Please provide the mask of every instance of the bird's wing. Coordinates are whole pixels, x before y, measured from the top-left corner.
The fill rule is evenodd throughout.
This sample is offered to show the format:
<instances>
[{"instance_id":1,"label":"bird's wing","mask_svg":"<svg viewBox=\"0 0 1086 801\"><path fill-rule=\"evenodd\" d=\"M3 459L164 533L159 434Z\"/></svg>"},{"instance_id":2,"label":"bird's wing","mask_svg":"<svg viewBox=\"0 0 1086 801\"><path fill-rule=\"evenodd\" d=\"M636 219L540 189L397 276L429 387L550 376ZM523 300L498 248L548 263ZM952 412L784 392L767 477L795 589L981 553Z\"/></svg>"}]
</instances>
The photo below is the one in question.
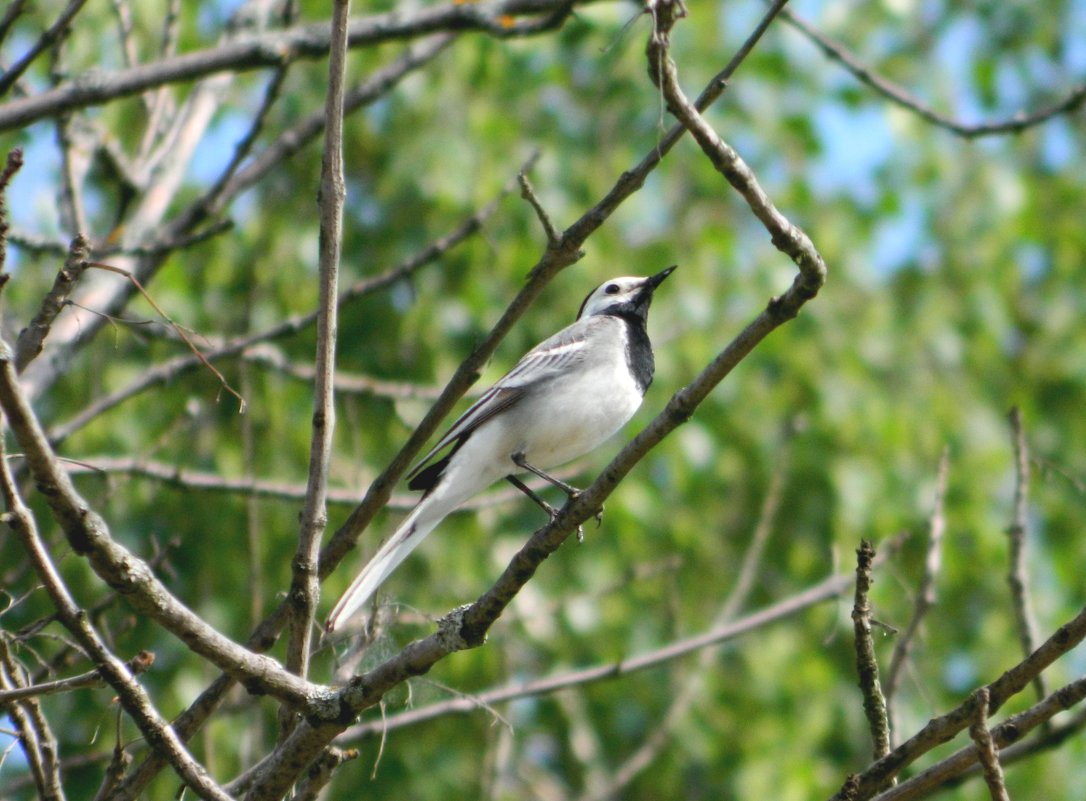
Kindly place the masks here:
<instances>
[{"instance_id":1,"label":"bird's wing","mask_svg":"<svg viewBox=\"0 0 1086 801\"><path fill-rule=\"evenodd\" d=\"M524 396L530 387L562 373L583 359L587 328L583 321L569 326L533 348L504 376L485 392L450 428L408 474L409 486L413 489L428 489L435 484L451 453L434 466L429 464L436 455L454 442L459 446L481 425L512 406Z\"/></svg>"}]
</instances>

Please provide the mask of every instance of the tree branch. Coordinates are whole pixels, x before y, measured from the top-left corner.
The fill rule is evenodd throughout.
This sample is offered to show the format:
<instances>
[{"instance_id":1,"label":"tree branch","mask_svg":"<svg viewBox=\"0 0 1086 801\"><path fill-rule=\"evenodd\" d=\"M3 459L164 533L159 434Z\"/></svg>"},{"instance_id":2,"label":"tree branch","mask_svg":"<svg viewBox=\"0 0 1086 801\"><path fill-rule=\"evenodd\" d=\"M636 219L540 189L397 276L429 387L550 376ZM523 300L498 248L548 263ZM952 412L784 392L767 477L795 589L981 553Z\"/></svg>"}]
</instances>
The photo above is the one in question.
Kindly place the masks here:
<instances>
[{"instance_id":1,"label":"tree branch","mask_svg":"<svg viewBox=\"0 0 1086 801\"><path fill-rule=\"evenodd\" d=\"M167 84L191 81L226 72L237 73L258 68L277 67L294 60L325 58L328 54L332 27L326 23L296 26L285 30L248 34L204 50L162 58L157 61L122 70L89 72L54 88L26 98L18 98L0 106L0 131L23 128L38 120L111 101ZM571 0L508 0L495 4L452 4L430 8L422 7L410 13L399 10L351 20L348 43L352 49L372 46L384 42L415 38L441 31L476 31L503 38L538 34L558 27L573 9ZM510 21L523 16L539 17L527 22Z\"/></svg>"},{"instance_id":2,"label":"tree branch","mask_svg":"<svg viewBox=\"0 0 1086 801\"><path fill-rule=\"evenodd\" d=\"M85 4L87 0L72 0L52 25L42 33L38 40L25 52L21 58L0 77L0 97L8 93L18 80L36 58L68 34L70 22Z\"/></svg>"},{"instance_id":3,"label":"tree branch","mask_svg":"<svg viewBox=\"0 0 1086 801\"><path fill-rule=\"evenodd\" d=\"M1047 722L1055 715L1070 708L1086 699L1086 677L1070 683L1023 712L1013 716L989 731L994 746L1000 748L1020 740L1025 734ZM978 753L975 745L969 745L924 771L875 797L872 801L910 801L930 795L934 790L964 774L977 763ZM972 697L958 709L962 711L966 726L975 718L972 708ZM871 798L868 794L856 798Z\"/></svg>"},{"instance_id":4,"label":"tree branch","mask_svg":"<svg viewBox=\"0 0 1086 801\"><path fill-rule=\"evenodd\" d=\"M1027 655L1035 649L1038 638L1038 628L1031 601L1028 563L1028 493L1030 478L1030 457L1020 410L1017 406L1012 408L1008 416L1012 431L1016 478L1012 520L1006 531L1009 545L1009 561L1007 578L1018 635L1023 655ZM1042 675L1038 675L1033 682L1039 699L1043 699L1048 693L1046 682Z\"/></svg>"},{"instance_id":5,"label":"tree branch","mask_svg":"<svg viewBox=\"0 0 1086 801\"><path fill-rule=\"evenodd\" d=\"M987 710L989 694L986 688L980 688L973 694L974 720L969 727L970 735L976 746L978 758L993 801L1010 801L1004 783L1002 770L994 741L988 726Z\"/></svg>"},{"instance_id":6,"label":"tree branch","mask_svg":"<svg viewBox=\"0 0 1086 801\"><path fill-rule=\"evenodd\" d=\"M40 798L46 801L66 801L60 779L58 754L56 741L48 722L42 712L36 696L40 693L29 692L24 670L9 648L8 637L0 631L0 710L11 720L19 734L19 740ZM3 450L0 446L0 458Z\"/></svg>"},{"instance_id":7,"label":"tree branch","mask_svg":"<svg viewBox=\"0 0 1086 801\"><path fill-rule=\"evenodd\" d=\"M854 581L854 574L850 572L835 575L791 597L738 619L721 623L702 633L621 661L584 668L556 676L532 680L463 697L459 697L412 709L378 720L355 724L344 731L336 740L341 743L356 742L362 739L424 722L444 715L465 713L525 697L536 697L571 688L613 679L646 669L654 668L703 649L721 644L797 614L813 606L839 597L851 587ZM876 564L882 564L894 548L888 547L876 557Z\"/></svg>"},{"instance_id":8,"label":"tree branch","mask_svg":"<svg viewBox=\"0 0 1086 801\"><path fill-rule=\"evenodd\" d=\"M52 513L76 553L87 558L90 565L101 579L124 596L133 608L155 620L199 653L246 685L252 691L266 692L288 703L315 711L324 701L328 692L282 669L274 660L254 653L236 644L210 626L172 595L153 574L148 565L112 539L105 522L77 492L55 457L33 412L26 400L15 373L10 347L0 341L0 404L15 436L23 450L32 474Z\"/></svg>"},{"instance_id":9,"label":"tree branch","mask_svg":"<svg viewBox=\"0 0 1086 801\"><path fill-rule=\"evenodd\" d=\"M809 23L789 10L784 10L780 16L819 48L830 59L838 63L858 80L895 104L912 112L927 122L963 138L970 139L988 136L1018 133L1056 117L1074 112L1086 101L1086 82L1073 88L1061 100L1030 114L1020 113L1007 120L986 123L968 124L935 111L907 90L883 77L862 63L859 58L842 45L823 35Z\"/></svg>"},{"instance_id":10,"label":"tree branch","mask_svg":"<svg viewBox=\"0 0 1086 801\"><path fill-rule=\"evenodd\" d=\"M96 669L83 674L63 679L0 690L0 705L17 700L67 692L99 686L104 682L100 669ZM144 672L150 668L154 661L154 653L142 650L137 656L125 663L126 669L134 676Z\"/></svg>"},{"instance_id":11,"label":"tree branch","mask_svg":"<svg viewBox=\"0 0 1086 801\"><path fill-rule=\"evenodd\" d=\"M338 304L337 300L343 221L343 206L346 193L343 160L344 81L350 0L335 0L333 11L326 110L325 138L318 198L320 213L319 253L319 296L317 314L317 339L315 359L314 404L306 497L302 512L297 549L292 564L292 577L288 597L291 609L286 662L287 670L307 677L316 610L320 595L318 561L321 539L327 525L327 489L335 423L334 384Z\"/></svg>"},{"instance_id":12,"label":"tree branch","mask_svg":"<svg viewBox=\"0 0 1086 801\"><path fill-rule=\"evenodd\" d=\"M81 234L77 234L70 244L68 256L64 266L58 273L51 289L41 302L39 310L29 324L20 332L15 345L15 368L20 374L32 360L41 352L54 320L64 307L72 290L88 265L89 249L87 239Z\"/></svg>"},{"instance_id":13,"label":"tree branch","mask_svg":"<svg viewBox=\"0 0 1086 801\"><path fill-rule=\"evenodd\" d=\"M859 801L872 798L885 783L899 774L901 770L932 749L948 741L969 725L973 717L971 702L967 701L952 710L931 720L920 731L859 774L849 777L844 787L833 797L833 801ZM1028 657L986 686L990 695L988 711L991 716L1010 698L1020 692L1060 656L1072 649L1086 637L1086 607L1075 618L1062 626ZM892 794L916 779L912 779L878 797L881 801L899 797ZM1046 699L1045 703L1060 704L1059 698L1067 688ZM993 731L993 735L1002 730L1005 734L1019 731L1013 727L1003 729L1009 722ZM1078 694L1078 685L1082 684L1081 691L1086 695L1086 679L1071 685ZM1050 716L1066 706L1052 709L1046 706ZM971 761L975 758L975 750L970 747ZM1084 696L1075 695L1075 703ZM1004 743L997 737L997 744Z\"/></svg>"},{"instance_id":14,"label":"tree branch","mask_svg":"<svg viewBox=\"0 0 1086 801\"><path fill-rule=\"evenodd\" d=\"M886 703L879 680L879 673L872 635L871 610L868 598L870 589L872 566L876 551L869 541L863 539L857 552L855 598L851 616L854 628L856 664L863 701L863 705L873 742L873 758L878 759L890 752L890 737Z\"/></svg>"},{"instance_id":15,"label":"tree branch","mask_svg":"<svg viewBox=\"0 0 1086 801\"><path fill-rule=\"evenodd\" d=\"M4 453L0 452L0 489L7 507L4 521L17 535L58 612L59 621L73 634L82 649L97 666L101 676L116 691L125 710L132 718L151 747L166 760L193 791L208 801L233 801L209 776L206 771L188 752L182 742L154 707L149 697L124 664L111 653L91 625L86 615L74 602L51 561L40 539L34 519L18 493ZM5 358L1 366L4 386L0 388L4 412L18 437L21 426L22 411L10 406L7 385L15 379L7 343L0 342ZM84 509L86 515L94 514Z\"/></svg>"}]
</instances>

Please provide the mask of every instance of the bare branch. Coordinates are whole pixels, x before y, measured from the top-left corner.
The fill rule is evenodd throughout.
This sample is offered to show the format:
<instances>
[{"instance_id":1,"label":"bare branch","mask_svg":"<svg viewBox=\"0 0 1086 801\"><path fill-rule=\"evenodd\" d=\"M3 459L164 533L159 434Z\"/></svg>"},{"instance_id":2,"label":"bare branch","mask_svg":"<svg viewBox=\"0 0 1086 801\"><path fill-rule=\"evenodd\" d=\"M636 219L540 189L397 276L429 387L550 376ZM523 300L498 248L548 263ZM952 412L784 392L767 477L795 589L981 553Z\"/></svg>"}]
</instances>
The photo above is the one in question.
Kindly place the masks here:
<instances>
[{"instance_id":1,"label":"bare branch","mask_svg":"<svg viewBox=\"0 0 1086 801\"><path fill-rule=\"evenodd\" d=\"M27 459L32 475L74 551L87 559L100 578L123 595L133 608L158 622L193 649L252 688L264 691L288 703L316 711L327 692L284 670L272 659L253 653L231 641L209 625L171 594L153 574L149 566L113 539L104 520L92 510L75 489L66 473L61 469L17 380L10 351L4 342L0 345L0 404ZM117 673L103 673L109 681ZM125 671L126 682L132 677ZM86 635L81 628L76 634Z\"/></svg>"},{"instance_id":2,"label":"bare branch","mask_svg":"<svg viewBox=\"0 0 1086 801\"><path fill-rule=\"evenodd\" d=\"M290 801L317 801L321 790L326 786L333 776L336 769L343 763L358 758L359 752L355 749L342 749L333 747L328 749L310 766L302 780L298 784Z\"/></svg>"},{"instance_id":3,"label":"bare branch","mask_svg":"<svg viewBox=\"0 0 1086 801\"><path fill-rule=\"evenodd\" d=\"M842 45L823 35L809 23L789 10L783 10L781 16L819 48L830 59L838 63L858 80L895 104L912 112L924 120L963 138L969 139L987 136L1018 133L1059 116L1072 113L1086 101L1086 83L1073 88L1061 100L1030 114L1020 113L1007 120L986 123L968 124L935 111L907 90L891 82L862 63L859 58Z\"/></svg>"},{"instance_id":4,"label":"bare branch","mask_svg":"<svg viewBox=\"0 0 1086 801\"><path fill-rule=\"evenodd\" d=\"M28 325L20 333L15 344L15 365L17 372L21 373L32 360L40 354L53 322L64 307L71 292L88 265L88 242L84 235L80 233L72 240L64 267L58 273L51 289L42 301L38 312Z\"/></svg>"},{"instance_id":5,"label":"bare branch","mask_svg":"<svg viewBox=\"0 0 1086 801\"><path fill-rule=\"evenodd\" d=\"M1028 491L1030 479L1030 457L1020 410L1017 406L1012 408L1008 416L1012 430L1016 475L1013 516L1007 531L1009 546L1009 562L1007 578L1020 643L1023 655L1027 655L1035 649L1038 638L1038 628L1031 601L1028 561ZM1033 682L1039 699L1046 697L1048 693L1045 678L1039 674Z\"/></svg>"},{"instance_id":6,"label":"bare branch","mask_svg":"<svg viewBox=\"0 0 1086 801\"><path fill-rule=\"evenodd\" d=\"M647 50L650 76L663 93L669 109L691 134L713 165L741 195L771 236L773 245L791 258L800 270L795 280L805 299L813 298L826 280L826 265L807 235L777 210L759 184L750 168L731 147L724 142L686 97L679 86L676 67L669 53L669 35L674 23L686 12L678 0L662 0L654 6L654 32L649 38Z\"/></svg>"},{"instance_id":7,"label":"bare branch","mask_svg":"<svg viewBox=\"0 0 1086 801\"><path fill-rule=\"evenodd\" d=\"M1010 801L1003 779L1003 772L991 733L988 728L987 710L989 697L987 689L982 687L975 692L972 699L975 709L973 722L969 728L970 735L975 742L983 774L993 801Z\"/></svg>"},{"instance_id":8,"label":"bare branch","mask_svg":"<svg viewBox=\"0 0 1086 801\"><path fill-rule=\"evenodd\" d=\"M0 44L4 41L18 18L25 10L27 0L13 0L9 4L0 20Z\"/></svg>"},{"instance_id":9,"label":"bare branch","mask_svg":"<svg viewBox=\"0 0 1086 801\"><path fill-rule=\"evenodd\" d=\"M23 154L21 149L15 147L7 154L4 167L0 175L0 290L10 277L4 270L6 259L9 226L7 214L6 199L6 194L9 184L23 164Z\"/></svg>"},{"instance_id":10,"label":"bare branch","mask_svg":"<svg viewBox=\"0 0 1086 801\"><path fill-rule=\"evenodd\" d=\"M100 670L96 669L80 675L43 683L28 685L12 689L0 690L0 705L15 700L67 692L100 686L104 683ZM142 650L137 656L125 663L126 667L133 676L143 673L150 668L154 661L154 653Z\"/></svg>"},{"instance_id":11,"label":"bare branch","mask_svg":"<svg viewBox=\"0 0 1086 801\"><path fill-rule=\"evenodd\" d=\"M521 187L521 197L527 201L534 211L545 233L548 247L554 247L560 242L561 236L536 195L526 173L522 171L517 177Z\"/></svg>"},{"instance_id":12,"label":"bare branch","mask_svg":"<svg viewBox=\"0 0 1086 801\"><path fill-rule=\"evenodd\" d=\"M849 777L844 787L833 797L833 801L868 799L874 796L879 788L922 755L951 739L970 724L974 712L968 700L952 710L931 720L916 734L859 774ZM1059 628L1032 654L986 686L990 695L988 712L991 716L1010 698L1020 692L1060 656L1072 649L1086 637L1086 607L1077 616ZM1032 709L1038 710L1043 706L1048 717L1086 697L1086 679L1069 686L1076 689L1069 695L1066 687ZM1010 725L1017 715L992 731L998 745L1018 739L1021 731ZM898 796L893 794L920 777L916 777L879 796L880 800L912 796ZM970 747L969 763L975 760L975 749ZM1013 734L1010 740L1000 740L1006 734ZM1042 722L1039 718L1032 725Z\"/></svg>"},{"instance_id":13,"label":"bare branch","mask_svg":"<svg viewBox=\"0 0 1086 801\"><path fill-rule=\"evenodd\" d=\"M74 602L51 561L40 539L33 516L18 493L5 456L0 452L0 489L7 506L5 521L18 537L58 612L58 618L79 642L82 649L97 666L101 676L117 693L124 708L133 719L148 742L174 769L192 790L207 801L231 801L230 797L209 777L206 771L187 751L168 723L159 714L144 690L121 661L109 651L83 612ZM4 412L17 435L23 425L21 418L26 412L10 403L9 385L16 380L7 343L0 343L6 352L2 366L4 388L0 390ZM87 516L94 515L84 507L80 510Z\"/></svg>"},{"instance_id":14,"label":"bare branch","mask_svg":"<svg viewBox=\"0 0 1086 801\"><path fill-rule=\"evenodd\" d=\"M906 627L896 640L884 685L888 716L891 724L891 740L896 733L893 721L891 700L897 691L913 644L925 617L936 601L935 581L941 569L942 555L942 542L946 526L944 507L949 473L949 447L943 449L938 468L934 501L928 527L927 548L924 570L917 589L913 613Z\"/></svg>"},{"instance_id":15,"label":"bare branch","mask_svg":"<svg viewBox=\"0 0 1086 801\"><path fill-rule=\"evenodd\" d=\"M93 262L85 265L99 269L109 271L127 278L141 295L165 321L188 347L198 361L218 379L220 386L239 401L239 413L244 413L246 406L246 402L243 396L232 387L220 371L212 365L205 355L200 351L185 330L168 316L134 275L128 270L103 263Z\"/></svg>"},{"instance_id":16,"label":"bare branch","mask_svg":"<svg viewBox=\"0 0 1086 801\"><path fill-rule=\"evenodd\" d=\"M338 303L337 299L343 223L343 206L346 193L343 160L344 81L350 0L336 0L334 4L325 115L325 138L318 200L320 212L319 259L319 290L312 427L306 495L288 595L290 610L286 668L303 677L307 675L316 610L320 595L318 562L321 539L327 525L327 488L335 422L334 383Z\"/></svg>"},{"instance_id":17,"label":"bare branch","mask_svg":"<svg viewBox=\"0 0 1086 801\"><path fill-rule=\"evenodd\" d=\"M856 584L852 620L854 625L856 662L865 713L873 740L873 755L876 760L890 752L889 725L885 700L880 683L878 665L874 650L871 620L871 610L868 598L871 582L872 565L875 555L875 549L868 540L863 539L857 551Z\"/></svg>"},{"instance_id":18,"label":"bare branch","mask_svg":"<svg viewBox=\"0 0 1086 801\"><path fill-rule=\"evenodd\" d=\"M0 708L13 723L19 735L19 740L39 794L44 801L64 801L65 797L60 780L58 752L55 738L34 693L22 694L27 688L24 670L10 649L8 637L0 631ZM3 454L0 447L0 459Z\"/></svg>"},{"instance_id":19,"label":"bare branch","mask_svg":"<svg viewBox=\"0 0 1086 801\"><path fill-rule=\"evenodd\" d=\"M34 96L12 100L0 107L0 131L22 128L40 119L122 98L170 83L186 82L222 73L280 66L293 60L323 58L328 55L331 29L329 24L298 25L286 30L247 34L205 50L162 58L155 62L120 70L89 73ZM456 4L433 7L421 7L409 14L399 10L351 20L349 32L349 47L359 48L385 42L419 37L441 31L478 31L503 38L538 34L559 27L572 9L571 0L507 0L494 5ZM515 17L538 17L528 22L516 22ZM80 6L86 0L75 0Z\"/></svg>"},{"instance_id":20,"label":"bare branch","mask_svg":"<svg viewBox=\"0 0 1086 801\"><path fill-rule=\"evenodd\" d=\"M991 739L995 747L1000 748L1018 741L1032 730L1048 722L1055 715L1076 705L1086 699L1086 678L1082 678L1063 687L1025 711L1015 715L990 730ZM924 771L875 797L873 801L909 801L929 796L933 790L957 779L976 766L978 755L976 745L969 745ZM974 718L969 700L959 708L966 719L966 724ZM872 796L857 796L866 799Z\"/></svg>"},{"instance_id":21,"label":"bare branch","mask_svg":"<svg viewBox=\"0 0 1086 801\"><path fill-rule=\"evenodd\" d=\"M18 80L33 62L37 58L50 47L67 35L69 23L85 4L87 0L72 0L69 4L50 27L42 33L39 38L16 63L11 66L0 78L0 97L8 93Z\"/></svg>"}]
</instances>

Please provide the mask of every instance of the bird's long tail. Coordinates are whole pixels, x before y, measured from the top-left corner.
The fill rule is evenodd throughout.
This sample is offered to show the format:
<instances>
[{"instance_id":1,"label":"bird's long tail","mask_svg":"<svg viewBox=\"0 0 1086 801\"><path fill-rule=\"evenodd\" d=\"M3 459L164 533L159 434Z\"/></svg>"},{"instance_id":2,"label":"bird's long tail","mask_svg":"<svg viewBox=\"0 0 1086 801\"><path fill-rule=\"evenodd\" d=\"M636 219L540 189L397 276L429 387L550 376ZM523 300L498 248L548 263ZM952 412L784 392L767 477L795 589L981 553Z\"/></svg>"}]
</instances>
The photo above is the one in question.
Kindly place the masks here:
<instances>
[{"instance_id":1,"label":"bird's long tail","mask_svg":"<svg viewBox=\"0 0 1086 801\"><path fill-rule=\"evenodd\" d=\"M428 502L429 498L424 498L365 566L337 602L325 622L325 628L330 633L334 631L362 607L384 581L439 523L448 511L436 512Z\"/></svg>"}]
</instances>

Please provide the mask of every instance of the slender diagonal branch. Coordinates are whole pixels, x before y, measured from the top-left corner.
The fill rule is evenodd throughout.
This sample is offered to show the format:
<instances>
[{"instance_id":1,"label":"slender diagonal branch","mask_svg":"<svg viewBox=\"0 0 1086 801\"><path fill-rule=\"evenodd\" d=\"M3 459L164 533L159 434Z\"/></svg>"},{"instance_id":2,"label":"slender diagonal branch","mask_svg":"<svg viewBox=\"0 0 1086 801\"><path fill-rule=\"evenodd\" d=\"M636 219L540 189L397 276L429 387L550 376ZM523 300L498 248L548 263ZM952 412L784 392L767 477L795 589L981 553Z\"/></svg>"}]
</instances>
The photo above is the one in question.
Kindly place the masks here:
<instances>
[{"instance_id":1,"label":"slender diagonal branch","mask_svg":"<svg viewBox=\"0 0 1086 801\"><path fill-rule=\"evenodd\" d=\"M906 89L888 80L866 65L854 54L845 47L819 32L815 27L789 10L784 10L781 17L812 42L830 59L839 64L858 80L895 104L915 114L925 121L966 139L1018 133L1062 115L1073 113L1086 102L1086 82L1074 87L1054 103L1031 113L1019 113L1006 120L969 124L937 112Z\"/></svg>"},{"instance_id":2,"label":"slender diagonal branch","mask_svg":"<svg viewBox=\"0 0 1086 801\"><path fill-rule=\"evenodd\" d=\"M223 73L278 67L292 60L326 58L332 29L325 23L248 34L200 51L164 57L156 61L121 70L86 73L49 90L0 105L0 131L19 129L44 118L104 103L172 83L188 82ZM441 32L475 31L502 38L534 35L558 28L573 9L570 0L509 0L496 4L448 4L405 12L401 9L351 20L348 45L354 49Z\"/></svg>"},{"instance_id":3,"label":"slender diagonal branch","mask_svg":"<svg viewBox=\"0 0 1086 801\"><path fill-rule=\"evenodd\" d=\"M86 558L99 577L124 596L133 608L155 620L196 651L253 689L266 692L288 703L302 707L320 706L327 692L284 670L272 659L256 654L238 645L209 625L171 594L155 576L148 565L114 540L105 522L77 492L47 442L43 431L17 379L10 347L0 340L0 405L23 452L36 483L73 550Z\"/></svg>"},{"instance_id":4,"label":"slender diagonal branch","mask_svg":"<svg viewBox=\"0 0 1086 801\"><path fill-rule=\"evenodd\" d=\"M875 796L879 788L928 751L948 741L968 726L973 719L973 709L968 700L956 708L931 720L917 733L860 773L849 777L842 789L833 796L833 801L859 801ZM1028 657L1005 672L997 679L986 686L989 693L989 715L993 715L1009 699L1031 684L1034 678L1061 656L1086 639L1086 607L1077 616L1060 627ZM904 787L907 782L883 794L880 798L899 798L894 793ZM1062 690L1050 697L1057 704ZM1086 693L1086 678L1074 685L1082 684L1082 691ZM975 758L975 750L971 747L971 763Z\"/></svg>"},{"instance_id":5,"label":"slender diagonal branch","mask_svg":"<svg viewBox=\"0 0 1086 801\"><path fill-rule=\"evenodd\" d=\"M85 4L87 0L72 0L49 28L44 31L38 39L0 78L0 97L8 93L18 80L35 60L44 52L67 34L71 21Z\"/></svg>"},{"instance_id":6,"label":"slender diagonal branch","mask_svg":"<svg viewBox=\"0 0 1086 801\"><path fill-rule=\"evenodd\" d=\"M116 691L125 710L133 719L152 748L169 763L190 788L206 801L231 801L230 796L219 787L187 750L167 721L161 717L145 691L125 665L108 649L91 624L85 613L76 605L50 559L40 538L34 518L18 493L5 455L0 451L0 491L3 495L7 509L4 521L16 534L57 610L59 620L68 629L97 667L102 678ZM7 383L14 375L9 354L2 367ZM16 432L19 426L12 417L12 409L5 401L4 412ZM10 351L6 343L0 343L5 351Z\"/></svg>"},{"instance_id":7,"label":"slender diagonal branch","mask_svg":"<svg viewBox=\"0 0 1086 801\"><path fill-rule=\"evenodd\" d=\"M1030 478L1030 456L1020 409L1016 406L1010 410L1009 417L1013 440L1016 479L1012 520L1006 531L1008 537L1009 553L1007 578L1018 635L1023 654L1027 655L1035 649L1038 638L1038 627L1033 610L1030 589L1028 558L1028 493ZM1046 680L1039 674L1034 682L1038 698L1042 699L1048 695Z\"/></svg>"},{"instance_id":8,"label":"slender diagonal branch","mask_svg":"<svg viewBox=\"0 0 1086 801\"><path fill-rule=\"evenodd\" d=\"M1017 742L1032 730L1049 722L1053 716L1086 700L1086 678L1081 678L1061 688L1026 710L1009 718L1002 723L990 729L990 736L994 747L1001 748ZM934 790L958 779L977 766L978 754L976 746L971 744L896 786L874 797L874 801L908 801L929 797ZM963 714L966 718L965 725L974 720L972 696L963 706ZM871 798L871 795L863 794L856 798Z\"/></svg>"},{"instance_id":9,"label":"slender diagonal branch","mask_svg":"<svg viewBox=\"0 0 1086 801\"><path fill-rule=\"evenodd\" d=\"M924 570L917 591L912 615L904 630L896 639L884 685L892 741L896 734L893 718L891 701L897 691L911 650L923 620L936 601L935 581L941 569L942 559L942 542L946 527L944 505L949 473L949 447L944 449L938 468L934 501L928 527L927 548Z\"/></svg>"},{"instance_id":10,"label":"slender diagonal branch","mask_svg":"<svg viewBox=\"0 0 1086 801\"><path fill-rule=\"evenodd\" d=\"M88 241L83 235L79 234L72 240L64 267L58 272L52 288L43 299L38 312L27 326L20 332L15 345L15 364L17 372L22 372L34 357L40 353L53 321L63 308L67 299L76 283L88 265Z\"/></svg>"},{"instance_id":11,"label":"slender diagonal branch","mask_svg":"<svg viewBox=\"0 0 1086 801\"><path fill-rule=\"evenodd\" d=\"M852 617L855 635L856 666L863 698L863 705L873 742L873 758L878 759L890 752L890 735L886 704L879 678L878 665L874 649L869 598L875 549L866 538L861 543L857 553L856 584Z\"/></svg>"},{"instance_id":12,"label":"slender diagonal branch","mask_svg":"<svg viewBox=\"0 0 1086 801\"><path fill-rule=\"evenodd\" d=\"M290 624L286 668L301 676L307 676L314 620L319 596L318 560L321 538L327 524L328 470L331 458L335 420L334 387L338 281L343 222L343 205L346 192L343 159L344 74L347 49L347 28L350 0L335 0L333 13L326 109L325 139L318 200L320 209L319 262L319 292L312 429L306 497L302 512L298 543L292 565L292 579L288 596L291 604Z\"/></svg>"}]
</instances>

